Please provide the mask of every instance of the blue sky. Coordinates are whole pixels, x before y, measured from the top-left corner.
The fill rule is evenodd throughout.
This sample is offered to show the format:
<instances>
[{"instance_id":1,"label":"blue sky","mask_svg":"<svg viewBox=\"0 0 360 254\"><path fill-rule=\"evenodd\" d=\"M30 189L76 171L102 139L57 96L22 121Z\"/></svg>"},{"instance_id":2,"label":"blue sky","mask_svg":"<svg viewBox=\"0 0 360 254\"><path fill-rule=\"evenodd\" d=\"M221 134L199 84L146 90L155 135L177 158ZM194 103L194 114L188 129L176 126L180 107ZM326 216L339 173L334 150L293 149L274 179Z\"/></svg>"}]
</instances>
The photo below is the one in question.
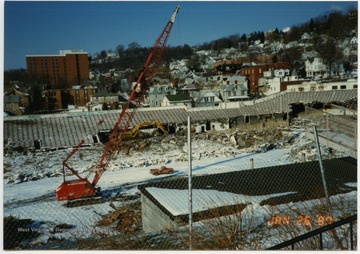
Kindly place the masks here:
<instances>
[{"instance_id":1,"label":"blue sky","mask_svg":"<svg viewBox=\"0 0 360 254\"><path fill-rule=\"evenodd\" d=\"M15 1L4 1L4 69L26 68L25 55L35 55L58 54L60 49L81 49L92 55L103 50L115 49L117 45L122 44L126 48L130 42L137 42L143 47L150 47L161 32L177 5L181 7L168 42L172 46L188 44L192 46L234 34L248 34L255 31L268 31L275 28L282 29L288 26L301 24L313 18L333 10L346 11L351 7L357 7L357 1L329 1L304 1L300 2L288 1L271 2L215 1L162 1L152 2L148 1L110 2L95 1L87 2L62 1L58 2L50 1L46 2L32 1L23 2Z\"/></svg>"}]
</instances>

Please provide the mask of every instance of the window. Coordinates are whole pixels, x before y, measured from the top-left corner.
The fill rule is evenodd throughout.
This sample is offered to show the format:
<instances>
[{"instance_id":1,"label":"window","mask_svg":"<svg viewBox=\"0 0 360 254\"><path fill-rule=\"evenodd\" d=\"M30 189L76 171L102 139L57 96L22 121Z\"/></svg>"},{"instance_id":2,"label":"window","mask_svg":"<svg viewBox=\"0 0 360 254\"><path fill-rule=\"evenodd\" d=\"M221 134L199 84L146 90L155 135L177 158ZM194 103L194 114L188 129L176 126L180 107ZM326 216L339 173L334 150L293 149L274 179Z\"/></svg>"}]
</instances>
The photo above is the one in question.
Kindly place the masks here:
<instances>
[{"instance_id":1,"label":"window","mask_svg":"<svg viewBox=\"0 0 360 254\"><path fill-rule=\"evenodd\" d=\"M332 86L332 90L335 90L339 88L336 86Z\"/></svg>"},{"instance_id":2,"label":"window","mask_svg":"<svg viewBox=\"0 0 360 254\"><path fill-rule=\"evenodd\" d=\"M341 84L340 89L346 89L346 85L342 85Z\"/></svg>"},{"instance_id":3,"label":"window","mask_svg":"<svg viewBox=\"0 0 360 254\"><path fill-rule=\"evenodd\" d=\"M304 90L304 88L302 87L300 87L298 88L299 92L303 92Z\"/></svg>"},{"instance_id":4,"label":"window","mask_svg":"<svg viewBox=\"0 0 360 254\"><path fill-rule=\"evenodd\" d=\"M353 88L356 89L357 89L357 85L353 85Z\"/></svg>"}]
</instances>

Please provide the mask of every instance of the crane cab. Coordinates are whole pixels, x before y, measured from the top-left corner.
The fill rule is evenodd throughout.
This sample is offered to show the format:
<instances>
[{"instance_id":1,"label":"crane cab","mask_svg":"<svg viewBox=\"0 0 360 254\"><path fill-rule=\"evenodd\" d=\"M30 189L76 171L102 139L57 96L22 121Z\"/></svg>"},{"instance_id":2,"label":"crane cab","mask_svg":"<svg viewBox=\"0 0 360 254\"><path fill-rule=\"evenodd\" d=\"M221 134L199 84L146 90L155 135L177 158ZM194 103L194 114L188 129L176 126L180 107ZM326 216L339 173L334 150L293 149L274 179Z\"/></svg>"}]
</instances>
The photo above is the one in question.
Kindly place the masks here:
<instances>
[{"instance_id":1,"label":"crane cab","mask_svg":"<svg viewBox=\"0 0 360 254\"><path fill-rule=\"evenodd\" d=\"M74 179L76 180L65 181L57 188L55 192L57 201L61 201L78 199L82 198L91 197L95 196L95 192L96 190L90 182L86 179Z\"/></svg>"}]
</instances>

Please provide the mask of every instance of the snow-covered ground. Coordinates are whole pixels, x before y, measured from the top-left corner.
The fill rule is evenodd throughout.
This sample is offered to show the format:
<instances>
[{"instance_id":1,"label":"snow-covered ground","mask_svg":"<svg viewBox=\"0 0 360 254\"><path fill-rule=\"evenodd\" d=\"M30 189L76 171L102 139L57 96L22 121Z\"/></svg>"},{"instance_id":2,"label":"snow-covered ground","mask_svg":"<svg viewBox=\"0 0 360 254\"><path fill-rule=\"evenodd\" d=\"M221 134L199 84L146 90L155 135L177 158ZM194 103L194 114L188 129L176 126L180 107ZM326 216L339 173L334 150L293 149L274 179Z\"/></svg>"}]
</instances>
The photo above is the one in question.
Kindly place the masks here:
<instances>
[{"instance_id":1,"label":"snow-covered ground","mask_svg":"<svg viewBox=\"0 0 360 254\"><path fill-rule=\"evenodd\" d=\"M70 153L71 149L64 150L23 154L15 153L4 155L4 175L3 184L4 188L3 199L4 205L3 216L13 216L20 219L32 219L35 223L32 228L43 233L40 237L34 240L35 243L48 243L50 239L70 239L76 235L76 237L87 237L92 234L97 222L102 217L98 215L113 211L108 202L94 205L71 208L66 208L63 202L56 202L55 197L55 190L63 181L61 167L63 159ZM132 157L126 157L123 151L119 153L102 177L98 184L103 190L111 190L110 192L128 195L138 194L137 184L164 177L174 177L188 174L187 149L187 144L166 143L161 142L152 144L152 148L140 152L136 151L131 152ZM256 148L239 149L232 146L208 140L196 140L192 143L193 155L192 169L194 175L220 173L232 171L245 170L251 168L250 159L254 159L254 168L259 168L292 163L303 160L297 149L305 146L312 142L305 139L303 131L298 130L292 133L287 133L288 137L293 137L290 143L284 141L278 142L275 149L267 151L263 149L256 152ZM96 163L101 154L103 147L99 145L82 149L71 158L69 164L78 171L81 175L85 175L88 168ZM149 173L149 169L162 166L166 165L175 169L174 175L166 175L154 176ZM67 224L75 226L63 232L52 232L58 224ZM306 152L314 154L316 150L312 149ZM121 202L114 201L113 204L121 206ZM283 193L274 195L285 195Z\"/></svg>"}]
</instances>

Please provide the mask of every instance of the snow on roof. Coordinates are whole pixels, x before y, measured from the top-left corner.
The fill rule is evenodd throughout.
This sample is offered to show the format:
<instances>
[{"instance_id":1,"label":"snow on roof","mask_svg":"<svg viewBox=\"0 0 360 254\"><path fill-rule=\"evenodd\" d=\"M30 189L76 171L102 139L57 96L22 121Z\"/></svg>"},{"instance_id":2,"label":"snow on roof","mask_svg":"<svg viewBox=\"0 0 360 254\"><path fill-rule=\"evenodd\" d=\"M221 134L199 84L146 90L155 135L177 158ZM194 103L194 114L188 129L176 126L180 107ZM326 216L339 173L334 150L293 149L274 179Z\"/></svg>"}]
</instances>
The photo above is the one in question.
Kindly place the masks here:
<instances>
[{"instance_id":1,"label":"snow on roof","mask_svg":"<svg viewBox=\"0 0 360 254\"><path fill-rule=\"evenodd\" d=\"M193 213L199 212L213 208L219 208L243 204L262 205L279 205L283 203L305 201L311 199L322 197L316 190L323 188L320 173L318 161L310 161L310 162L282 165L259 168L255 170L245 170L205 175L193 176ZM147 197L165 213L173 219L177 216L188 214L188 178L173 178L172 180L142 185L138 187L141 193ZM328 191L333 194L344 193L349 191L343 187L342 183L353 183L357 182L357 160L351 157L345 157L328 160L324 160L323 163L325 169L325 173L328 177Z\"/></svg>"},{"instance_id":2,"label":"snow on roof","mask_svg":"<svg viewBox=\"0 0 360 254\"><path fill-rule=\"evenodd\" d=\"M225 206L232 206L232 205L252 203L260 204L261 201L274 197L290 194L293 192L283 193L278 193L269 195L257 196L249 196L227 192L214 190L198 189L194 189L192 194L193 204L193 209L192 209L194 213ZM145 189L164 207L173 215L175 216L188 214L188 190L165 189L153 187L149 187Z\"/></svg>"}]
</instances>

